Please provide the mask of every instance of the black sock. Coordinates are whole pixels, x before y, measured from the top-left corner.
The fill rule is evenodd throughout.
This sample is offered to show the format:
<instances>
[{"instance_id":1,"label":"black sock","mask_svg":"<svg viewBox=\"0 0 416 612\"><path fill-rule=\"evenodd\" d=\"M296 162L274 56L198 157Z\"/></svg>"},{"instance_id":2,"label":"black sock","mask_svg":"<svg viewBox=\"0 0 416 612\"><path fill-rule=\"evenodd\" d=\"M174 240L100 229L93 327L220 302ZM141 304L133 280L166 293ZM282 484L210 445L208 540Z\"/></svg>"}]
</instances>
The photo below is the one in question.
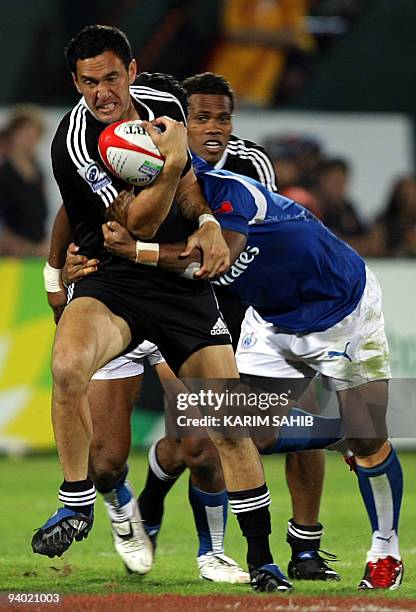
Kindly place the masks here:
<instances>
[{"instance_id":1,"label":"black sock","mask_svg":"<svg viewBox=\"0 0 416 612\"><path fill-rule=\"evenodd\" d=\"M236 515L242 532L247 540L247 563L250 570L256 569L266 564L274 563L269 546L269 536L271 532L270 514L268 507L270 501L270 497L267 486L268 485L264 484L260 487L242 491L228 493L229 501L231 509Z\"/></svg>"},{"instance_id":2,"label":"black sock","mask_svg":"<svg viewBox=\"0 0 416 612\"><path fill-rule=\"evenodd\" d=\"M320 540L323 534L323 528L322 524L318 523L314 526L306 526L296 523L293 518L288 521L287 541L291 547L292 551L292 560L296 559L297 555L302 552L309 551L317 551L320 547Z\"/></svg>"},{"instance_id":3,"label":"black sock","mask_svg":"<svg viewBox=\"0 0 416 612\"><path fill-rule=\"evenodd\" d=\"M164 499L180 475L170 474L164 471L159 465L156 454L156 445L153 445L149 451L149 464L147 478L145 486L138 499L139 506L141 514L146 526L160 526L162 520L164 509Z\"/></svg>"},{"instance_id":4,"label":"black sock","mask_svg":"<svg viewBox=\"0 0 416 612\"><path fill-rule=\"evenodd\" d=\"M90 516L93 510L96 494L95 487L92 481L88 478L81 481L75 481L69 482L64 479L59 491L59 500L64 503L64 507L83 514Z\"/></svg>"}]
</instances>

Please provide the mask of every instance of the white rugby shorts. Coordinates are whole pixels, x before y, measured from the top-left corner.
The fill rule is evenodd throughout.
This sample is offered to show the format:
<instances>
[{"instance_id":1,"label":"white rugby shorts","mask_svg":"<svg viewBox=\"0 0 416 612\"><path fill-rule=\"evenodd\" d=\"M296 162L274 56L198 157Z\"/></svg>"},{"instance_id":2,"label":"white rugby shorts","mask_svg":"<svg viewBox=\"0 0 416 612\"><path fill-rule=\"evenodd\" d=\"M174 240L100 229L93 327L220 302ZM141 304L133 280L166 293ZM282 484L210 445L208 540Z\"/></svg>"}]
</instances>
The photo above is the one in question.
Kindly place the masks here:
<instances>
[{"instance_id":1,"label":"white rugby shorts","mask_svg":"<svg viewBox=\"0 0 416 612\"><path fill-rule=\"evenodd\" d=\"M384 327L384 319L381 308L381 291L380 286L373 272L366 267L366 285L362 296L354 311L334 326L322 332L303 334L280 333L276 326L264 320L252 307L248 309L242 324L241 333L236 354L237 367L240 373L273 378L292 378L313 377L318 373L324 377L326 386L330 389L336 391L356 387L371 381L391 379L388 344Z\"/></svg>"},{"instance_id":2,"label":"white rugby shorts","mask_svg":"<svg viewBox=\"0 0 416 612\"><path fill-rule=\"evenodd\" d=\"M143 374L144 368L144 361L146 357L152 366L165 361L157 346L149 341L143 341L133 350L112 360L102 367L93 375L92 380L106 380L132 377Z\"/></svg>"}]
</instances>

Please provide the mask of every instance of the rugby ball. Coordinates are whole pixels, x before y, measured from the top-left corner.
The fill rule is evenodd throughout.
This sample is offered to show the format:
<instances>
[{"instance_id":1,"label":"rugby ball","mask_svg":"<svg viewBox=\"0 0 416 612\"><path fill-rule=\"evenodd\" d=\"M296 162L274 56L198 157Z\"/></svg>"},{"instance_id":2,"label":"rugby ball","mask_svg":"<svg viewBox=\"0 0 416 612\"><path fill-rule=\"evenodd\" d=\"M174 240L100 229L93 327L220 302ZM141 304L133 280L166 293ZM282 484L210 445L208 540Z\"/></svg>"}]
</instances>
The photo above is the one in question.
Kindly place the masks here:
<instances>
[{"instance_id":1,"label":"rugby ball","mask_svg":"<svg viewBox=\"0 0 416 612\"><path fill-rule=\"evenodd\" d=\"M116 176L124 181L137 186L147 186L158 176L164 165L164 158L161 154L149 135L142 126L140 119L132 121L119 121L108 126L100 133L98 144L99 153L105 166Z\"/></svg>"}]
</instances>

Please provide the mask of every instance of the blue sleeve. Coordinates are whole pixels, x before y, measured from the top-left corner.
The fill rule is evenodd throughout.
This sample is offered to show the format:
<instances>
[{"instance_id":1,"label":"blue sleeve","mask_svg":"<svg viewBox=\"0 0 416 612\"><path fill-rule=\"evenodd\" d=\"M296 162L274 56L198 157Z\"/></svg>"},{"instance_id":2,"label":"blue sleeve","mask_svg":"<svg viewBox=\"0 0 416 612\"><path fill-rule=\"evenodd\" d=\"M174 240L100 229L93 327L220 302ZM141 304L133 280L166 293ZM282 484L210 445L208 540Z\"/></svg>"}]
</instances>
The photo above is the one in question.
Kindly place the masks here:
<instances>
[{"instance_id":1,"label":"blue sleeve","mask_svg":"<svg viewBox=\"0 0 416 612\"><path fill-rule=\"evenodd\" d=\"M249 212L251 204L250 199L252 197L249 191L242 185L232 180L208 175L204 175L203 180L203 186L206 199L215 217L219 222L222 228L240 233L248 237L248 222L250 218Z\"/></svg>"}]
</instances>

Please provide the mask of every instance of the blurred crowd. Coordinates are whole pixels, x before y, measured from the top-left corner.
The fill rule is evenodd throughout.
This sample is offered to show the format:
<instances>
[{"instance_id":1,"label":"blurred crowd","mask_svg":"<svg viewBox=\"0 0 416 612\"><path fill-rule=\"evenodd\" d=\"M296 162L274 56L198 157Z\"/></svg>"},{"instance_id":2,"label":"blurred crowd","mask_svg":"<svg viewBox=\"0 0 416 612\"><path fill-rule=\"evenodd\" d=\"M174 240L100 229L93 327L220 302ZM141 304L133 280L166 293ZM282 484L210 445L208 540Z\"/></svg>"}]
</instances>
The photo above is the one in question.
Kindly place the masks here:
<instances>
[{"instance_id":1,"label":"blurred crowd","mask_svg":"<svg viewBox=\"0 0 416 612\"><path fill-rule=\"evenodd\" d=\"M314 67L340 39L349 32L366 7L365 0L214 0L209 3L198 0L170 0L169 7L156 33L151 35L141 48L139 43L135 49L143 71L170 71L181 79L191 74L207 70L224 75L232 84L240 107L261 108L286 104L302 90Z\"/></svg>"},{"instance_id":2,"label":"blurred crowd","mask_svg":"<svg viewBox=\"0 0 416 612\"><path fill-rule=\"evenodd\" d=\"M309 209L338 236L364 256L375 257L416 257L416 177L412 175L404 175L397 178L380 212L375 219L370 222L362 215L362 203L352 201L350 190L352 170L349 160L339 157L331 157L326 154L322 144L315 138L303 135L288 134L273 138L263 143L274 163L280 192L297 201Z\"/></svg>"},{"instance_id":3,"label":"blurred crowd","mask_svg":"<svg viewBox=\"0 0 416 612\"><path fill-rule=\"evenodd\" d=\"M181 79L191 74L207 70L224 75L233 85L240 107L267 107L286 104L301 91L314 67L340 39L349 32L365 9L367 4L365 0L213 0L209 3L202 0L170 0L169 7L156 33L150 36L143 46L138 45L135 50L140 59L141 69L149 71L170 71Z\"/></svg>"},{"instance_id":4,"label":"blurred crowd","mask_svg":"<svg viewBox=\"0 0 416 612\"><path fill-rule=\"evenodd\" d=\"M303 88L313 69L343 37L352 30L367 7L367 0L208 0L155 0L147 4L142 0L59 0L59 11L50 10L56 2L50 0L36 4L24 16L31 28L21 31L21 35L27 37L25 48L4 68L8 72L6 85L0 96L5 101L26 99L37 103L58 105L73 102L73 86L64 65L62 50L68 39L85 24L94 23L114 25L128 32L141 71L172 73L181 80L192 74L207 70L221 73L232 82L241 106L261 107L288 104ZM15 24L18 19L17 7L10 3L4 9L5 20ZM27 76L37 69L40 64L49 78L34 80L27 88ZM7 40L7 31L1 45L13 54L13 40Z\"/></svg>"},{"instance_id":5,"label":"blurred crowd","mask_svg":"<svg viewBox=\"0 0 416 612\"><path fill-rule=\"evenodd\" d=\"M31 105L21 105L13 109L6 123L0 131L0 255L17 256L46 256L48 252L48 245L46 224L48 213L48 208L43 176L36 157L37 149L44 133L45 125L41 110Z\"/></svg>"}]
</instances>

